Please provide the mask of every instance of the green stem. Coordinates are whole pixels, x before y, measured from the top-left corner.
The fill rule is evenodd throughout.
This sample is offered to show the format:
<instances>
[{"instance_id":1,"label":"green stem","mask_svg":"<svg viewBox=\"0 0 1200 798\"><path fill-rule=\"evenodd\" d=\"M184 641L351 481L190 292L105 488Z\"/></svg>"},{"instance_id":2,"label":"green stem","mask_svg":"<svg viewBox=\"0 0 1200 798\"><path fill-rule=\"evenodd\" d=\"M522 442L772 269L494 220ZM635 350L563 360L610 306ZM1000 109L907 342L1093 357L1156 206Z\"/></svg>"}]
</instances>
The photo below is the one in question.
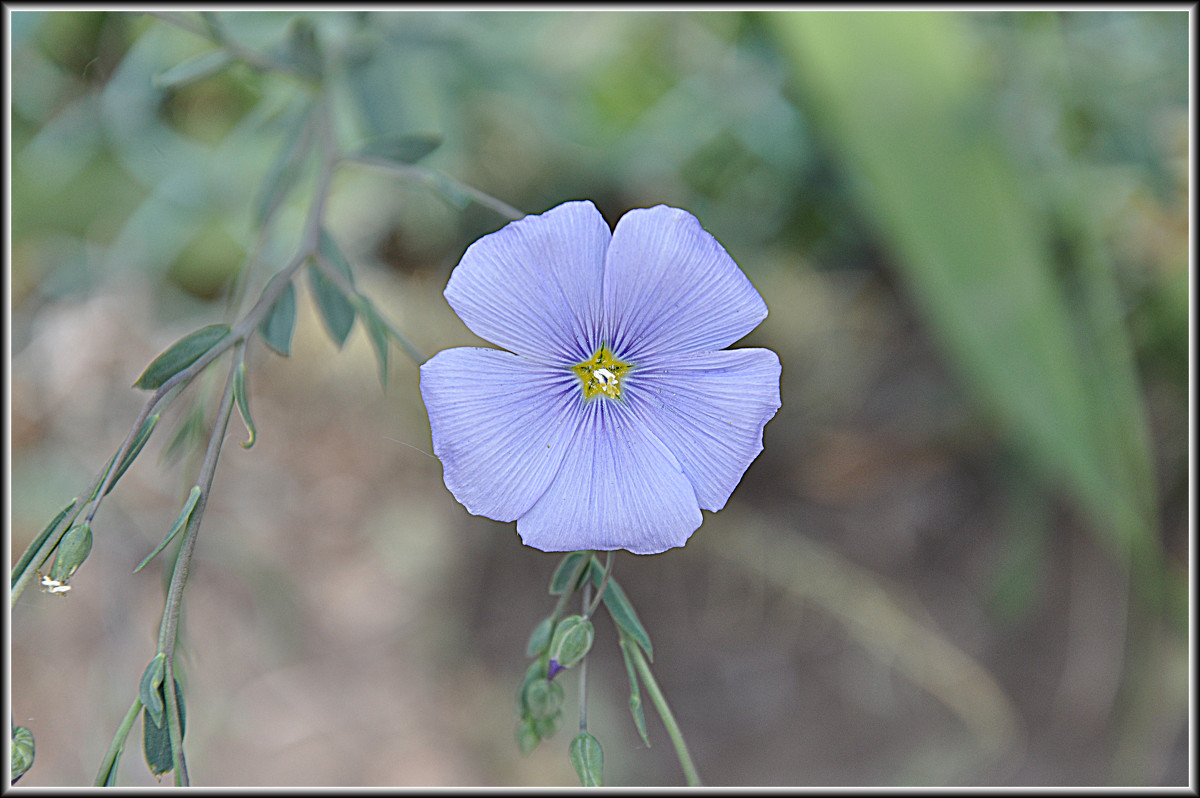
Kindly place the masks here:
<instances>
[{"instance_id":1,"label":"green stem","mask_svg":"<svg viewBox=\"0 0 1200 798\"><path fill-rule=\"evenodd\" d=\"M614 557L614 552L610 550L607 554L604 569L603 576L597 588L597 594L595 600L590 605L585 601L584 605L585 609L583 616L586 619L591 618L603 600L606 588L612 572Z\"/></svg>"},{"instance_id":2,"label":"green stem","mask_svg":"<svg viewBox=\"0 0 1200 798\"><path fill-rule=\"evenodd\" d=\"M635 666L664 724L673 744L688 784L693 787L703 786L690 755L680 729L655 678L639 647L634 644L628 646Z\"/></svg>"},{"instance_id":3,"label":"green stem","mask_svg":"<svg viewBox=\"0 0 1200 798\"><path fill-rule=\"evenodd\" d=\"M588 659L586 655L579 664L580 681L579 688L579 727L581 732L587 732L587 673ZM581 604L586 613L590 603L591 579L585 579L581 592Z\"/></svg>"},{"instance_id":4,"label":"green stem","mask_svg":"<svg viewBox=\"0 0 1200 798\"><path fill-rule=\"evenodd\" d=\"M123 751L124 746L132 726L143 706L140 697L135 697L134 701L118 729L104 759L94 782L94 786L101 787L108 785L111 772L117 765L117 759Z\"/></svg>"}]
</instances>

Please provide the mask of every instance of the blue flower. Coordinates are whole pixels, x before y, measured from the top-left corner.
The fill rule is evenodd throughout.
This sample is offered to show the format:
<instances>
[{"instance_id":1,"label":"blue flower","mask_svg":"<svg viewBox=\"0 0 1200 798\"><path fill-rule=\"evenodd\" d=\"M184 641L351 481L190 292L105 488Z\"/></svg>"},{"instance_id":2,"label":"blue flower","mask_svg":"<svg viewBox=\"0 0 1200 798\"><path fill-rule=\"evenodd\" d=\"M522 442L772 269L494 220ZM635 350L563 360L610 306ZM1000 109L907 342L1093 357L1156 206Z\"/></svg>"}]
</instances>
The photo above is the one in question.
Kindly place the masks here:
<instances>
[{"instance_id":1,"label":"blue flower","mask_svg":"<svg viewBox=\"0 0 1200 798\"><path fill-rule=\"evenodd\" d=\"M450 277L444 296L471 331L508 351L466 347L443 350L421 366L421 391L429 415L434 451L442 462L446 487L473 514L516 524L523 543L546 552L623 549L647 555L683 545L702 522L701 510L720 510L761 448L763 428L780 407L780 363L774 351L755 348L723 350L757 326L768 315L764 301L722 246L686 211L665 206L629 211L611 231L593 203L577 200L515 222L471 244Z\"/></svg>"}]
</instances>

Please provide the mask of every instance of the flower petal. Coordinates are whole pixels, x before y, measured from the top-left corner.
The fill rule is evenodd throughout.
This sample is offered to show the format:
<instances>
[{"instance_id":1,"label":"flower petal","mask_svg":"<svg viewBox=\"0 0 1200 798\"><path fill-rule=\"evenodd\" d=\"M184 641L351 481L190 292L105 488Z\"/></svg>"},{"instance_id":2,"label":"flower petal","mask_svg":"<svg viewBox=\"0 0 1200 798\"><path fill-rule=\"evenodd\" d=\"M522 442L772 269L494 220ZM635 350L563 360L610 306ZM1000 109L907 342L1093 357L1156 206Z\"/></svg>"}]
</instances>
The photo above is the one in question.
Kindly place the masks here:
<instances>
[{"instance_id":1,"label":"flower petal","mask_svg":"<svg viewBox=\"0 0 1200 798\"><path fill-rule=\"evenodd\" d=\"M763 449L763 427L780 408L780 362L774 351L751 348L672 356L659 364L644 364L626 378L624 396L632 413L674 454L694 489L701 508L712 511L722 509L749 465Z\"/></svg>"},{"instance_id":2,"label":"flower petal","mask_svg":"<svg viewBox=\"0 0 1200 798\"><path fill-rule=\"evenodd\" d=\"M728 346L757 326L768 314L763 299L721 245L686 211L661 205L651 208L628 211L618 222L608 248L603 281L605 316L604 336L618 356L634 361L676 352L714 351Z\"/></svg>"},{"instance_id":3,"label":"flower petal","mask_svg":"<svg viewBox=\"0 0 1200 798\"><path fill-rule=\"evenodd\" d=\"M540 215L525 217L475 241L467 250L452 273L444 293L449 304L469 328L479 336L510 351L543 362L563 365L578 362L592 354L599 344L599 326L601 314L601 286L604 258L611 236L608 225L591 201L566 202Z\"/></svg>"},{"instance_id":4,"label":"flower petal","mask_svg":"<svg viewBox=\"0 0 1200 798\"><path fill-rule=\"evenodd\" d=\"M455 498L474 514L510 522L523 514L542 496L560 468L578 424L580 393L578 379L571 373L531 362L509 352L466 347L443 350L421 366L420 388L429 416L434 451L444 466L444 481Z\"/></svg>"},{"instance_id":5,"label":"flower petal","mask_svg":"<svg viewBox=\"0 0 1200 798\"><path fill-rule=\"evenodd\" d=\"M545 493L517 523L517 530L525 544L544 551L601 550L625 549L638 554L658 553L672 547L682 546L703 521L693 489L681 471L679 462L622 403L599 397L583 404L583 420L560 471Z\"/></svg>"}]
</instances>

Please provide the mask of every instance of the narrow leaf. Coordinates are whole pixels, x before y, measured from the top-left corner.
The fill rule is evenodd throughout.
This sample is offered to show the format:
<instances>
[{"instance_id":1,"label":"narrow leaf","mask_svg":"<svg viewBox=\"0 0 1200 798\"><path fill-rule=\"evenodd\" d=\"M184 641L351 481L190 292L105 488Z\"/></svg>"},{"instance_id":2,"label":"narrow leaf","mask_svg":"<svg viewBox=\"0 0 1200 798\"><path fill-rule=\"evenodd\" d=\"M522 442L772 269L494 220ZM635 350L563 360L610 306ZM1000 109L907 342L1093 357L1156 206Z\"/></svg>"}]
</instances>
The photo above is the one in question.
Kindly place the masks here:
<instances>
[{"instance_id":1,"label":"narrow leaf","mask_svg":"<svg viewBox=\"0 0 1200 798\"><path fill-rule=\"evenodd\" d=\"M258 327L267 346L277 353L286 357L290 355L290 346L296 320L296 300L294 284L289 281L273 304L271 309Z\"/></svg>"},{"instance_id":2,"label":"narrow leaf","mask_svg":"<svg viewBox=\"0 0 1200 798\"><path fill-rule=\"evenodd\" d=\"M164 653L158 653L151 661L143 672L139 687L139 698L154 725L161 726L165 707L162 696L162 683L165 672L165 657Z\"/></svg>"},{"instance_id":3,"label":"narrow leaf","mask_svg":"<svg viewBox=\"0 0 1200 798\"><path fill-rule=\"evenodd\" d=\"M315 266L310 265L308 270L310 285L328 333L339 348L343 346L353 326L356 314L352 305L340 289Z\"/></svg>"},{"instance_id":4,"label":"narrow leaf","mask_svg":"<svg viewBox=\"0 0 1200 798\"><path fill-rule=\"evenodd\" d=\"M369 302L361 297L357 297L355 304L364 320L368 335L375 353L379 370L379 376L382 386L386 391L388 372L388 341L389 335L386 325Z\"/></svg>"},{"instance_id":5,"label":"narrow leaf","mask_svg":"<svg viewBox=\"0 0 1200 798\"><path fill-rule=\"evenodd\" d=\"M116 469L115 474L105 493L111 492L119 480L141 452L149 438L160 417L160 413L155 413L146 419L136 436L131 447Z\"/></svg>"},{"instance_id":6,"label":"narrow leaf","mask_svg":"<svg viewBox=\"0 0 1200 798\"><path fill-rule=\"evenodd\" d=\"M233 60L231 55L226 49L217 49L193 56L152 77L152 84L159 89L176 89L201 80L216 74L226 68Z\"/></svg>"},{"instance_id":7,"label":"narrow leaf","mask_svg":"<svg viewBox=\"0 0 1200 798\"><path fill-rule=\"evenodd\" d=\"M391 162L408 165L416 163L437 149L443 141L441 134L419 133L395 136L388 136L369 140L350 157L358 160Z\"/></svg>"},{"instance_id":8,"label":"narrow leaf","mask_svg":"<svg viewBox=\"0 0 1200 798\"><path fill-rule=\"evenodd\" d=\"M204 327L184 337L171 346L152 361L134 384L135 388L151 390L159 388L172 377L195 362L229 335L231 329L226 325L218 324Z\"/></svg>"},{"instance_id":9,"label":"narrow leaf","mask_svg":"<svg viewBox=\"0 0 1200 798\"><path fill-rule=\"evenodd\" d=\"M652 645L648 634L642 625L626 595L614 578L610 577L603 598L603 602L617 626L642 647L649 659L653 661ZM603 570L598 567L591 567L590 572L593 583L598 587L603 577Z\"/></svg>"},{"instance_id":10,"label":"narrow leaf","mask_svg":"<svg viewBox=\"0 0 1200 798\"><path fill-rule=\"evenodd\" d=\"M526 657L540 657L549 645L553 629L553 616L548 616L539 623L532 632L527 644L526 653Z\"/></svg>"},{"instance_id":11,"label":"narrow leaf","mask_svg":"<svg viewBox=\"0 0 1200 798\"><path fill-rule=\"evenodd\" d=\"M240 362L236 371L234 379L234 398L249 435L248 440L239 444L245 449L249 449L254 445L256 437L256 429L249 412L248 401L245 385L245 375L246 369L245 362Z\"/></svg>"},{"instance_id":12,"label":"narrow leaf","mask_svg":"<svg viewBox=\"0 0 1200 798\"><path fill-rule=\"evenodd\" d=\"M201 494L201 487L193 486L182 509L174 523L165 537L155 549L134 569L134 573L138 572L166 547L169 543L186 525Z\"/></svg>"},{"instance_id":13,"label":"narrow leaf","mask_svg":"<svg viewBox=\"0 0 1200 798\"><path fill-rule=\"evenodd\" d=\"M639 734L646 746L650 747L640 693L640 687L635 666L628 646L635 645L626 635L621 635L619 643L630 682L630 709Z\"/></svg>"},{"instance_id":14,"label":"narrow leaf","mask_svg":"<svg viewBox=\"0 0 1200 798\"><path fill-rule=\"evenodd\" d=\"M59 527L70 512L78 502L78 498L73 498L71 502L61 510L40 534L27 546L17 563L12 569L10 589L15 586L20 577L29 566L33 558L45 542Z\"/></svg>"},{"instance_id":15,"label":"narrow leaf","mask_svg":"<svg viewBox=\"0 0 1200 798\"><path fill-rule=\"evenodd\" d=\"M338 246L335 239L324 229L320 229L318 240L318 254L339 273L353 286L353 276L349 262Z\"/></svg>"},{"instance_id":16,"label":"narrow leaf","mask_svg":"<svg viewBox=\"0 0 1200 798\"><path fill-rule=\"evenodd\" d=\"M555 571L550 582L549 591L551 595L560 595L569 589L574 589L575 585L571 584L572 577L576 572L581 558L589 553L577 550L566 555Z\"/></svg>"},{"instance_id":17,"label":"narrow leaf","mask_svg":"<svg viewBox=\"0 0 1200 798\"><path fill-rule=\"evenodd\" d=\"M169 723L156 724L147 709L143 709L143 737L145 758L151 773L157 777L173 769L174 759L170 736ZM177 678L174 683L179 710L181 734L185 726L186 714L182 690ZM157 691L159 703L165 705L165 697L161 683Z\"/></svg>"}]
</instances>

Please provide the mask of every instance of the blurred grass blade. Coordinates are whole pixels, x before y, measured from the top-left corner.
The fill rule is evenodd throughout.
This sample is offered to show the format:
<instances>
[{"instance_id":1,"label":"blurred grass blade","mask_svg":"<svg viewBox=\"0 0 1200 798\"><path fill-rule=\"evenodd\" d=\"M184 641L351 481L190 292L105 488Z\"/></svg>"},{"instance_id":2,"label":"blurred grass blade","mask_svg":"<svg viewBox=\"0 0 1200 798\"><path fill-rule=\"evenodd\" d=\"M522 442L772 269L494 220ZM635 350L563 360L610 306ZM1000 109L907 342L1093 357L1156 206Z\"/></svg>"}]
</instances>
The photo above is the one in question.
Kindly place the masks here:
<instances>
[{"instance_id":1,"label":"blurred grass blade","mask_svg":"<svg viewBox=\"0 0 1200 798\"><path fill-rule=\"evenodd\" d=\"M217 49L191 57L153 77L153 86L164 90L181 88L214 75L226 68L234 60L226 49Z\"/></svg>"},{"instance_id":2,"label":"blurred grass blade","mask_svg":"<svg viewBox=\"0 0 1200 798\"><path fill-rule=\"evenodd\" d=\"M201 494L201 487L193 486L185 503L180 513L165 537L155 549L134 569L134 573L138 572L166 547L169 543L186 525Z\"/></svg>"},{"instance_id":3,"label":"blurred grass blade","mask_svg":"<svg viewBox=\"0 0 1200 798\"><path fill-rule=\"evenodd\" d=\"M193 332L176 342L152 361L134 384L135 388L153 390L160 387L177 373L185 369L226 338L230 332L229 325L217 324L207 326Z\"/></svg>"},{"instance_id":4,"label":"blurred grass blade","mask_svg":"<svg viewBox=\"0 0 1200 798\"><path fill-rule=\"evenodd\" d=\"M1119 561L1156 550L1153 483L1146 478L1149 453L1141 435L1116 436L1108 430L1141 429L1146 422L1124 337L1111 335L1115 319L1099 332L1084 318L1074 316L1056 279L1045 226L1025 200L1026 194L989 128L981 124L977 96L984 79L958 16L944 13L781 13L771 17L796 62L795 76L827 143L851 175L856 193L889 245L913 299L959 370L976 390L986 409L1004 424L1013 442L1033 459L1046 483L1066 487L1093 520L1093 530ZM1088 375L1090 346L1108 346L1097 380ZM1115 389L1124 397L1121 403L1107 401L1104 394Z\"/></svg>"},{"instance_id":5,"label":"blurred grass blade","mask_svg":"<svg viewBox=\"0 0 1200 798\"><path fill-rule=\"evenodd\" d=\"M284 288L259 326L259 331L266 345L278 354L286 357L290 355L290 346L296 320L296 300L294 283L289 281Z\"/></svg>"}]
</instances>

